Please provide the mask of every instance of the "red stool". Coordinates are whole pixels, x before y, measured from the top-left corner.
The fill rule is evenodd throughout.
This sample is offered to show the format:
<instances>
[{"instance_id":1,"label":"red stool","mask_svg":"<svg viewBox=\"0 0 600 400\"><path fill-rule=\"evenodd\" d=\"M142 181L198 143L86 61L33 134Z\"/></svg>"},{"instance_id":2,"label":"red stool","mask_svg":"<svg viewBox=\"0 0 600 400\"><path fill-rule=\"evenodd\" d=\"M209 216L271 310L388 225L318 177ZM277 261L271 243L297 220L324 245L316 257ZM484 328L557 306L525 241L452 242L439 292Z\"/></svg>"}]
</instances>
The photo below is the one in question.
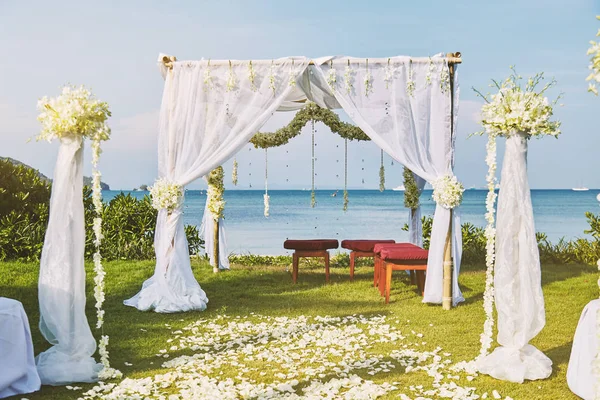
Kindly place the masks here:
<instances>
[{"instance_id":1,"label":"red stool","mask_svg":"<svg viewBox=\"0 0 600 400\"><path fill-rule=\"evenodd\" d=\"M376 262L378 266L379 274L379 287L380 291L385 297L385 302L389 303L392 275L392 271L397 270L416 271L416 281L418 289L422 296L424 293L425 279L425 274L427 267L428 251L411 244L393 244L391 245L384 245L378 249L379 251L376 255Z\"/></svg>"},{"instance_id":2,"label":"red stool","mask_svg":"<svg viewBox=\"0 0 600 400\"><path fill-rule=\"evenodd\" d=\"M396 248L411 248L412 244L408 243L395 243L391 244L387 243L380 243L375 245L373 251L375 259L374 276L374 281L373 286L376 287L380 286L380 291L383 296L383 285L379 285L380 278L381 264L381 259L379 256L382 248L392 245ZM411 279L411 283L415 284L414 279L414 271L410 271Z\"/></svg>"},{"instance_id":3,"label":"red stool","mask_svg":"<svg viewBox=\"0 0 600 400\"><path fill-rule=\"evenodd\" d=\"M355 262L356 258L373 258L373 260L375 256L374 249L375 245L380 244L392 244L396 242L393 240L343 240L341 243L341 247L346 249L351 250L350 255L350 279L353 280L354 276L355 266Z\"/></svg>"},{"instance_id":4,"label":"red stool","mask_svg":"<svg viewBox=\"0 0 600 400\"><path fill-rule=\"evenodd\" d=\"M338 248L339 242L333 239L319 239L315 240L287 240L283 243L285 249L295 250L293 254L293 271L292 275L294 283L297 283L299 258L302 257L324 257L325 261L325 265L326 281L329 282L329 254L328 250Z\"/></svg>"}]
</instances>

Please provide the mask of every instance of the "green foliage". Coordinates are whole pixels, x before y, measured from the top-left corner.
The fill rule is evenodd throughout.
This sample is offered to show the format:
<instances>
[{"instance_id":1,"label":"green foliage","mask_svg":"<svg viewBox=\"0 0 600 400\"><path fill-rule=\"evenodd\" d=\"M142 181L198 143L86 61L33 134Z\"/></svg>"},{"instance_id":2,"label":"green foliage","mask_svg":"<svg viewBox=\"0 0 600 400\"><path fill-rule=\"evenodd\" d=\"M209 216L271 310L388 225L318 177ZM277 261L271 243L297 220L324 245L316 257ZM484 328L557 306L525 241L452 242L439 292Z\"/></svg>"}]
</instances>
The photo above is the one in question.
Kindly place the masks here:
<instances>
[{"instance_id":1,"label":"green foliage","mask_svg":"<svg viewBox=\"0 0 600 400\"><path fill-rule=\"evenodd\" d=\"M0 160L0 260L38 260L41 254L49 213L50 185L47 180L42 179L37 171L22 165L16 165L9 161ZM103 212L103 240L101 250L103 258L108 260L121 259L154 259L154 231L158 212L152 207L150 198L146 196L139 200L129 195L119 194L105 205ZM95 214L91 196L91 189L84 187L83 195L86 233L86 257L91 258L94 251L92 226ZM200 238L198 228L194 226L185 227L191 254L197 254L203 246L203 242Z\"/></svg>"},{"instance_id":2,"label":"green foliage","mask_svg":"<svg viewBox=\"0 0 600 400\"><path fill-rule=\"evenodd\" d=\"M303 127L311 120L322 122L329 127L332 132L337 134L343 138L351 140L369 141L370 139L360 128L351 124L341 121L336 113L330 110L322 108L311 102L301 109L297 113L290 123L286 126L274 132L258 132L252 137L250 141L255 147L264 149L268 148L281 146L288 143L291 139L299 135Z\"/></svg>"},{"instance_id":3,"label":"green foliage","mask_svg":"<svg viewBox=\"0 0 600 400\"><path fill-rule=\"evenodd\" d=\"M246 266L273 265L287 265L292 263L292 256L268 256L264 255L244 254L232 254L228 256L230 263L242 265Z\"/></svg>"},{"instance_id":4,"label":"green foliage","mask_svg":"<svg viewBox=\"0 0 600 400\"><path fill-rule=\"evenodd\" d=\"M403 171L404 183L405 190L404 193L404 203L405 207L414 210L418 208L420 203L419 201L420 195L413 172L409 169L405 167Z\"/></svg>"}]
</instances>

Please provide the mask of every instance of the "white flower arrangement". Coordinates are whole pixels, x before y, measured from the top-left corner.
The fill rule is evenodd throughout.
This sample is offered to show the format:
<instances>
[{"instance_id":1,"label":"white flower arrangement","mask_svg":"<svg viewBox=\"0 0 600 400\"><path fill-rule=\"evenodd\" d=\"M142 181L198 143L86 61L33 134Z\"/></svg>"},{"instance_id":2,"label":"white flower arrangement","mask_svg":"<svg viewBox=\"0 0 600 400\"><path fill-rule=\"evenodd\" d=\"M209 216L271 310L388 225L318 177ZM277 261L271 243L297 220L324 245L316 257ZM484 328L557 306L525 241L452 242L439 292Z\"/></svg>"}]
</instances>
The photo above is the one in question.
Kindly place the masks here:
<instances>
[{"instance_id":1,"label":"white flower arrangement","mask_svg":"<svg viewBox=\"0 0 600 400\"><path fill-rule=\"evenodd\" d=\"M335 68L333 66L333 61L331 61L330 64L330 68L328 72L327 78L327 82L330 88L334 91L337 83L337 76Z\"/></svg>"},{"instance_id":2,"label":"white flower arrangement","mask_svg":"<svg viewBox=\"0 0 600 400\"><path fill-rule=\"evenodd\" d=\"M537 93L536 88L544 78L543 73L539 73L528 79L524 88L520 83L523 78L516 73L515 69L511 66L512 74L499 85L495 80L493 87L498 88L498 93L491 95L484 95L480 92L475 90L478 95L484 99L486 103L481 108L481 123L484 128L484 132L478 132L481 134L485 133L495 136L508 136L515 132L522 132L529 136L550 136L557 137L560 133L560 121L551 121L553 114L553 107L561 97L561 95L551 104L544 93L557 84L554 79L548 83Z\"/></svg>"},{"instance_id":3,"label":"white flower arrangement","mask_svg":"<svg viewBox=\"0 0 600 400\"><path fill-rule=\"evenodd\" d=\"M172 182L165 178L158 178L152 186L148 188L152 201L152 206L158 210L165 209L170 213L180 207L183 201L184 194L182 186Z\"/></svg>"},{"instance_id":4,"label":"white flower arrangement","mask_svg":"<svg viewBox=\"0 0 600 400\"><path fill-rule=\"evenodd\" d=\"M257 89L256 85L255 84L256 74L253 68L252 62L250 59L248 66L248 78L250 82L250 87L252 91L256 91Z\"/></svg>"},{"instance_id":5,"label":"white flower arrangement","mask_svg":"<svg viewBox=\"0 0 600 400\"><path fill-rule=\"evenodd\" d=\"M204 79L203 77L204 89L205 91L212 90L214 86L213 79L212 74L211 76L210 60L208 60L207 66L205 70L204 71Z\"/></svg>"},{"instance_id":6,"label":"white flower arrangement","mask_svg":"<svg viewBox=\"0 0 600 400\"><path fill-rule=\"evenodd\" d=\"M588 90L598 96L598 91L596 86L600 81L600 42L590 41L590 46L587 51L587 55L590 56L590 65L588 66L590 73L586 79L587 81L591 81L589 84ZM600 29L595 36L600 37ZM595 18L600 19L600 15Z\"/></svg>"},{"instance_id":7,"label":"white flower arrangement","mask_svg":"<svg viewBox=\"0 0 600 400\"><path fill-rule=\"evenodd\" d=\"M269 72L269 77L268 75L269 81L269 87L272 91L274 95L276 91L276 83L275 66L273 61L272 61Z\"/></svg>"},{"instance_id":8,"label":"white flower arrangement","mask_svg":"<svg viewBox=\"0 0 600 400\"><path fill-rule=\"evenodd\" d=\"M368 58L366 61L366 73L364 77L365 96L368 97L369 95L373 90L373 78L368 66Z\"/></svg>"},{"instance_id":9,"label":"white flower arrangement","mask_svg":"<svg viewBox=\"0 0 600 400\"><path fill-rule=\"evenodd\" d=\"M462 201L464 189L463 185L457 180L456 176L445 175L432 182L433 190L432 199L438 204L447 209L452 209L458 207Z\"/></svg>"},{"instance_id":10,"label":"white flower arrangement","mask_svg":"<svg viewBox=\"0 0 600 400\"><path fill-rule=\"evenodd\" d=\"M237 186L238 182L238 163L236 159L234 159L232 171L232 182L234 186Z\"/></svg>"},{"instance_id":11,"label":"white flower arrangement","mask_svg":"<svg viewBox=\"0 0 600 400\"><path fill-rule=\"evenodd\" d=\"M264 195L264 215L265 217L269 217L270 205L270 197L267 192Z\"/></svg>"},{"instance_id":12,"label":"white flower arrangement","mask_svg":"<svg viewBox=\"0 0 600 400\"><path fill-rule=\"evenodd\" d=\"M351 94L351 93L353 89L353 75L354 73L350 65L350 61L348 59L348 64L345 69L344 78L345 87L347 94Z\"/></svg>"},{"instance_id":13,"label":"white flower arrangement","mask_svg":"<svg viewBox=\"0 0 600 400\"><path fill-rule=\"evenodd\" d=\"M288 86L291 87L295 87L296 85L296 75L294 69L294 60L292 60L292 64L290 68L290 71L288 79Z\"/></svg>"},{"instance_id":14,"label":"white flower arrangement","mask_svg":"<svg viewBox=\"0 0 600 400\"><path fill-rule=\"evenodd\" d=\"M432 83L432 77L436 69L435 65L430 56L429 61L427 73L425 79L427 85L431 85Z\"/></svg>"},{"instance_id":15,"label":"white flower arrangement","mask_svg":"<svg viewBox=\"0 0 600 400\"><path fill-rule=\"evenodd\" d=\"M109 354L107 349L109 340L109 337L106 335L102 335L99 344L99 349L100 359L102 364L104 368L99 372L98 377L99 380L102 381L113 379L122 379L122 373L118 370L110 367L109 360Z\"/></svg>"},{"instance_id":16,"label":"white flower arrangement","mask_svg":"<svg viewBox=\"0 0 600 400\"><path fill-rule=\"evenodd\" d=\"M237 82L236 78L231 61L229 61L229 68L226 77L226 92L229 92L236 89Z\"/></svg>"},{"instance_id":17,"label":"white flower arrangement","mask_svg":"<svg viewBox=\"0 0 600 400\"><path fill-rule=\"evenodd\" d=\"M441 93L445 93L449 91L450 87L450 81L449 68L447 64L443 64L440 73L440 89Z\"/></svg>"},{"instance_id":18,"label":"white flower arrangement","mask_svg":"<svg viewBox=\"0 0 600 400\"><path fill-rule=\"evenodd\" d=\"M223 182L224 174L223 168L220 166L210 172L208 179L208 187L207 191L208 201L208 208L214 220L216 221L224 217L225 202L223 196L224 190L224 186Z\"/></svg>"},{"instance_id":19,"label":"white flower arrangement","mask_svg":"<svg viewBox=\"0 0 600 400\"><path fill-rule=\"evenodd\" d=\"M102 329L104 322L104 315L103 304L105 300L105 272L103 268L100 247L103 239L102 228L102 218L103 206L101 188L101 173L98 168L101 152L101 142L109 139L111 131L107 124L107 120L111 115L108 104L95 98L91 91L82 86L65 86L62 90L61 95L55 98L44 97L37 102L40 113L37 120L42 124L42 130L37 139L50 141L67 137L91 138L92 158L92 201L96 215L92 226L94 237L93 241L95 249L93 256L94 268L94 294L97 319L96 329ZM103 371L111 370L107 352L108 336L103 336L106 340L101 340L99 344L100 355L105 354L102 359Z\"/></svg>"},{"instance_id":20,"label":"white flower arrangement","mask_svg":"<svg viewBox=\"0 0 600 400\"><path fill-rule=\"evenodd\" d=\"M408 71L408 75L406 85L406 93L411 97L415 96L414 95L415 89L415 81L413 80L412 61L410 61L409 64Z\"/></svg>"},{"instance_id":21,"label":"white flower arrangement","mask_svg":"<svg viewBox=\"0 0 600 400\"><path fill-rule=\"evenodd\" d=\"M393 80L394 73L393 69L391 65L391 59L388 58L388 61L384 71L384 80L386 85L386 89L390 89L389 88Z\"/></svg>"}]
</instances>

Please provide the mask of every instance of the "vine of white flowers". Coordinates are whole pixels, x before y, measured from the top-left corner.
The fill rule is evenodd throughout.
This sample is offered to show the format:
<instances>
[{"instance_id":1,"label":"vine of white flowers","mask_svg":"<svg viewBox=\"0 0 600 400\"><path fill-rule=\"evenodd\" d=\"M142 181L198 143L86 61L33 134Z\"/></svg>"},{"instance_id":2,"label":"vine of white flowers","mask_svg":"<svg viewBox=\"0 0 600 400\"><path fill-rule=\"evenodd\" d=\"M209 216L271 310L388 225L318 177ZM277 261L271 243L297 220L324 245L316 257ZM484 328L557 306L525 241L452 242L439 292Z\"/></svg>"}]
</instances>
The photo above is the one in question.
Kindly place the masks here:
<instances>
[{"instance_id":1,"label":"vine of white flowers","mask_svg":"<svg viewBox=\"0 0 600 400\"><path fill-rule=\"evenodd\" d=\"M111 115L108 103L100 101L87 89L83 86L65 86L59 96L55 98L44 97L37 102L40 113L37 120L42 124L42 130L37 139L50 141L67 137L91 138L92 156L92 200L95 214L92 227L94 235L93 243L95 248L93 256L94 268L94 294L97 319L96 329L102 329L104 323L105 277L100 249L103 237L102 230L102 220L103 206L101 188L101 173L98 168L99 159L102 152L101 142L109 140L111 131L106 122ZM122 373L110 367L107 348L108 342L108 336L103 335L99 343L99 351L103 368L100 375L110 378L120 378Z\"/></svg>"},{"instance_id":2,"label":"vine of white flowers","mask_svg":"<svg viewBox=\"0 0 600 400\"><path fill-rule=\"evenodd\" d=\"M450 81L449 68L447 64L443 64L440 73L440 89L442 93L446 93L450 88Z\"/></svg>"},{"instance_id":3,"label":"vine of white flowers","mask_svg":"<svg viewBox=\"0 0 600 400\"><path fill-rule=\"evenodd\" d=\"M384 73L384 82L385 80L386 89L390 89L389 88L393 80L393 73L394 75L393 69L391 65L391 59L388 58L388 61L385 68Z\"/></svg>"},{"instance_id":4,"label":"vine of white flowers","mask_svg":"<svg viewBox=\"0 0 600 400\"><path fill-rule=\"evenodd\" d=\"M156 180L154 184L150 187L148 189L150 193L153 208L158 210L165 209L170 213L176 210L182 205L184 196L183 187L163 177Z\"/></svg>"},{"instance_id":5,"label":"vine of white flowers","mask_svg":"<svg viewBox=\"0 0 600 400\"><path fill-rule=\"evenodd\" d=\"M353 72L350 65L350 61L348 61L348 64L345 69L344 76L344 81L345 87L347 94L351 94L353 87Z\"/></svg>"},{"instance_id":6,"label":"vine of white flowers","mask_svg":"<svg viewBox=\"0 0 600 400\"><path fill-rule=\"evenodd\" d=\"M224 217L225 202L223 196L224 190L224 186L223 182L224 178L224 171L222 166L220 166L211 171L208 177L208 187L207 191L208 201L208 208L214 220L217 221Z\"/></svg>"},{"instance_id":7,"label":"vine of white flowers","mask_svg":"<svg viewBox=\"0 0 600 400\"><path fill-rule=\"evenodd\" d=\"M270 197L266 191L264 194L264 215L265 217L269 217L270 205Z\"/></svg>"},{"instance_id":8,"label":"vine of white flowers","mask_svg":"<svg viewBox=\"0 0 600 400\"><path fill-rule=\"evenodd\" d=\"M295 87L296 85L296 75L294 71L294 60L292 60L292 64L291 64L289 76L288 81L288 86L291 87Z\"/></svg>"},{"instance_id":9,"label":"vine of white flowers","mask_svg":"<svg viewBox=\"0 0 600 400\"><path fill-rule=\"evenodd\" d=\"M248 78L250 83L250 87L252 91L256 91L257 89L256 85L255 84L256 74L253 67L252 62L250 59L248 66Z\"/></svg>"},{"instance_id":10,"label":"vine of white flowers","mask_svg":"<svg viewBox=\"0 0 600 400\"><path fill-rule=\"evenodd\" d=\"M236 78L231 61L229 61L229 67L228 72L226 78L226 92L229 92L235 89L237 84Z\"/></svg>"},{"instance_id":11,"label":"vine of white flowers","mask_svg":"<svg viewBox=\"0 0 600 400\"><path fill-rule=\"evenodd\" d=\"M331 88L334 92L337 81L336 69L333 66L333 61L331 61L330 66L327 77L327 82L330 88Z\"/></svg>"},{"instance_id":12,"label":"vine of white flowers","mask_svg":"<svg viewBox=\"0 0 600 400\"><path fill-rule=\"evenodd\" d=\"M238 163L236 159L235 158L233 162L232 175L232 182L234 186L237 186L238 182Z\"/></svg>"},{"instance_id":13,"label":"vine of white flowers","mask_svg":"<svg viewBox=\"0 0 600 400\"><path fill-rule=\"evenodd\" d=\"M432 83L432 77L436 69L435 65L430 56L429 60L427 73L425 79L427 85L431 85Z\"/></svg>"},{"instance_id":14,"label":"vine of white flowers","mask_svg":"<svg viewBox=\"0 0 600 400\"><path fill-rule=\"evenodd\" d=\"M408 71L408 75L406 85L406 93L411 97L415 96L414 95L415 87L415 82L413 79L412 61L409 62Z\"/></svg>"},{"instance_id":15,"label":"vine of white flowers","mask_svg":"<svg viewBox=\"0 0 600 400\"><path fill-rule=\"evenodd\" d=\"M432 199L438 204L447 209L452 209L458 207L462 201L464 189L463 185L458 180L455 176L449 175L445 175L437 179L432 182L433 190Z\"/></svg>"},{"instance_id":16,"label":"vine of white flowers","mask_svg":"<svg viewBox=\"0 0 600 400\"><path fill-rule=\"evenodd\" d=\"M269 71L269 76L268 74L269 82L269 87L272 91L274 95L276 91L276 83L275 66L273 60L272 62Z\"/></svg>"},{"instance_id":17,"label":"vine of white flowers","mask_svg":"<svg viewBox=\"0 0 600 400\"><path fill-rule=\"evenodd\" d=\"M205 91L213 89L214 85L213 80L212 74L211 76L210 60L209 60L206 68L204 71L203 84L204 82L204 89Z\"/></svg>"},{"instance_id":18,"label":"vine of white flowers","mask_svg":"<svg viewBox=\"0 0 600 400\"><path fill-rule=\"evenodd\" d=\"M368 97L369 95L373 90L373 78L368 66L368 58L366 61L366 73L364 79L365 96Z\"/></svg>"}]
</instances>

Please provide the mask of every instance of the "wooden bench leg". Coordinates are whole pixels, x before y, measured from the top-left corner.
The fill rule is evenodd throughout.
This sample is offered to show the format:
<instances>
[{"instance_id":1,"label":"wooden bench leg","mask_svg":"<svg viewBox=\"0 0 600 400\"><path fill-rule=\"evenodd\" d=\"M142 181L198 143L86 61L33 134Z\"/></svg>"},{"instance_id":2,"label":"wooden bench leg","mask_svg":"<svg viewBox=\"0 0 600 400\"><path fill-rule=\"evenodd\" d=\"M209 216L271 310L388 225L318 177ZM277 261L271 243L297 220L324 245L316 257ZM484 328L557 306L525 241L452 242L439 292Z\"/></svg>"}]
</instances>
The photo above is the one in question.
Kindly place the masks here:
<instances>
[{"instance_id":1,"label":"wooden bench leg","mask_svg":"<svg viewBox=\"0 0 600 400\"><path fill-rule=\"evenodd\" d=\"M293 283L296 284L297 282L298 274L298 270L299 258L296 252L294 252L293 255L293 269L292 273Z\"/></svg>"},{"instance_id":2,"label":"wooden bench leg","mask_svg":"<svg viewBox=\"0 0 600 400\"><path fill-rule=\"evenodd\" d=\"M391 266L387 266L386 270L385 285L385 304L389 303L391 287L392 274L392 270Z\"/></svg>"},{"instance_id":3,"label":"wooden bench leg","mask_svg":"<svg viewBox=\"0 0 600 400\"><path fill-rule=\"evenodd\" d=\"M418 282L416 281L415 272L417 271L411 270L410 271L410 282L412 285L417 284L418 286Z\"/></svg>"},{"instance_id":4,"label":"wooden bench leg","mask_svg":"<svg viewBox=\"0 0 600 400\"><path fill-rule=\"evenodd\" d=\"M386 275L387 271L385 262L382 259L380 262L378 277L379 278L378 287L381 296L385 296L385 283Z\"/></svg>"},{"instance_id":5,"label":"wooden bench leg","mask_svg":"<svg viewBox=\"0 0 600 400\"><path fill-rule=\"evenodd\" d=\"M326 278L326 282L329 283L330 279L330 260L329 253L327 250L325 253L325 268Z\"/></svg>"},{"instance_id":6,"label":"wooden bench leg","mask_svg":"<svg viewBox=\"0 0 600 400\"><path fill-rule=\"evenodd\" d=\"M350 280L353 280L354 278L355 266L355 255L356 255L354 251L351 251L350 254Z\"/></svg>"},{"instance_id":7,"label":"wooden bench leg","mask_svg":"<svg viewBox=\"0 0 600 400\"><path fill-rule=\"evenodd\" d=\"M416 270L417 279L417 283L418 289L422 297L423 295L424 297L425 278L426 279L425 275L425 271L419 270L417 272Z\"/></svg>"},{"instance_id":8,"label":"wooden bench leg","mask_svg":"<svg viewBox=\"0 0 600 400\"><path fill-rule=\"evenodd\" d=\"M375 256L374 269L374 277L373 286L376 287L378 286L379 272L379 260L377 256Z\"/></svg>"}]
</instances>

